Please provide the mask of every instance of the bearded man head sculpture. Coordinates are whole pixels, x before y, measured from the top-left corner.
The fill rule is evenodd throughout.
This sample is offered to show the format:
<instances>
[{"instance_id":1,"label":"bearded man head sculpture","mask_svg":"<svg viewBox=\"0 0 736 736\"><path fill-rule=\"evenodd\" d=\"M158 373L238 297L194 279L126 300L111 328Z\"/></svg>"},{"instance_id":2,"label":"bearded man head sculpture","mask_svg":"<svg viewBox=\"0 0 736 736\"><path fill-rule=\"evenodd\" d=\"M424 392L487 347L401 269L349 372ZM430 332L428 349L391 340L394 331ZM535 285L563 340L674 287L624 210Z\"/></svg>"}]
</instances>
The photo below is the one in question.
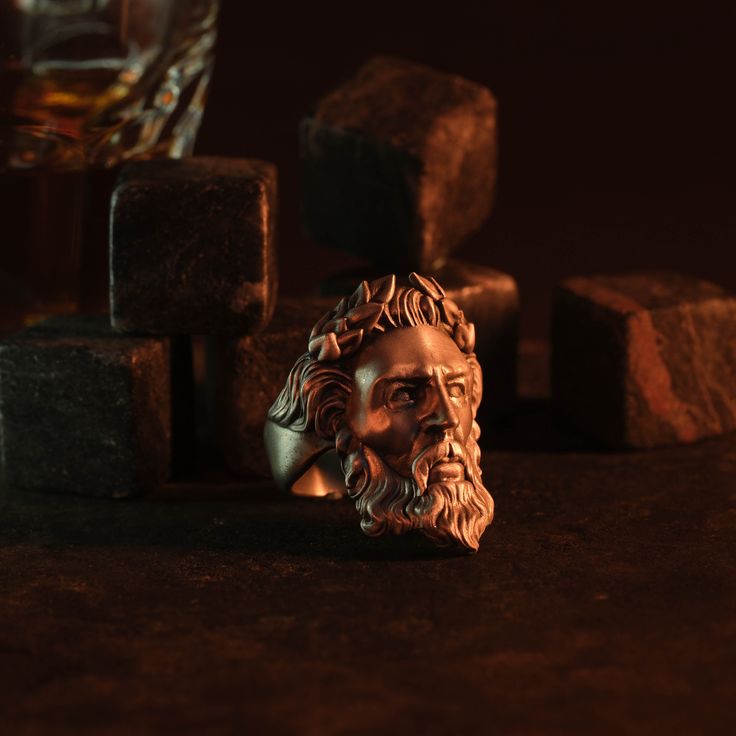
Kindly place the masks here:
<instances>
[{"instance_id":1,"label":"bearded man head sculpture","mask_svg":"<svg viewBox=\"0 0 736 736\"><path fill-rule=\"evenodd\" d=\"M350 298L345 298L316 324L308 341L308 351L297 360L284 387L269 412L265 432L266 447L276 484L301 496L335 496L346 494L355 501L362 530L369 536L418 530L440 546L455 546L471 553L478 550L480 537L493 518L494 502L481 480L479 430L475 418L482 394L482 372L474 353L474 327L436 281L412 273L407 286L397 286L393 275L368 283L364 280Z\"/></svg>"}]
</instances>

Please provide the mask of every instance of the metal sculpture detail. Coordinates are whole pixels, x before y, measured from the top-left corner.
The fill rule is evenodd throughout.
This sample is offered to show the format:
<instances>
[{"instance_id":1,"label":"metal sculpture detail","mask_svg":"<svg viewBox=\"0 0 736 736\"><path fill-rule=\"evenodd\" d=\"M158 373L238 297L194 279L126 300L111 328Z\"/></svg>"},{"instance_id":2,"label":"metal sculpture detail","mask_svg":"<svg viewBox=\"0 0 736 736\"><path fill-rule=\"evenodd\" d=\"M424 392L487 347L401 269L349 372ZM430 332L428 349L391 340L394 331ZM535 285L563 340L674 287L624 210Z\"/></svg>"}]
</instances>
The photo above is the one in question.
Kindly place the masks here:
<instances>
[{"instance_id":1,"label":"metal sculpture detail","mask_svg":"<svg viewBox=\"0 0 736 736\"><path fill-rule=\"evenodd\" d=\"M365 281L315 325L308 342L308 350L296 362L280 394L269 412L264 436L274 477L279 485L301 496L347 495L356 502L362 530L370 536L419 530L441 547L452 545L471 552L478 550L480 537L492 520L494 504L481 479L478 423L474 420L482 395L482 373L474 353L475 329L435 280L411 273L408 285L398 287L393 274L369 283Z\"/></svg>"}]
</instances>

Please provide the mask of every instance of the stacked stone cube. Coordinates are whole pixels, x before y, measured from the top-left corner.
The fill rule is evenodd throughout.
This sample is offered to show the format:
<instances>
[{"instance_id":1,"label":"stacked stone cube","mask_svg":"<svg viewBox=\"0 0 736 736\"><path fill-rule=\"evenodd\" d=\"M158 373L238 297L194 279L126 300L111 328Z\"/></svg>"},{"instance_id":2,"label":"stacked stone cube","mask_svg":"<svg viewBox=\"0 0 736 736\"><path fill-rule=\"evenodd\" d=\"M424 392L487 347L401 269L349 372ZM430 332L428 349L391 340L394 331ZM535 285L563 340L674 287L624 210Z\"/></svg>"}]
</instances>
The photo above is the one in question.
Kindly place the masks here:
<instances>
[{"instance_id":1,"label":"stacked stone cube","mask_svg":"<svg viewBox=\"0 0 736 736\"><path fill-rule=\"evenodd\" d=\"M270 163L246 160L196 158L177 161L152 161L131 163L121 174L112 202L110 248L110 318L80 315L48 320L0 344L0 435L5 484L11 489L115 497L130 496L154 490L170 476L172 447L191 452L193 429L190 335L254 334L266 326L274 310L277 281L275 237L276 169Z\"/></svg>"},{"instance_id":2,"label":"stacked stone cube","mask_svg":"<svg viewBox=\"0 0 736 736\"><path fill-rule=\"evenodd\" d=\"M319 100L312 114L303 120L300 132L303 167L304 225L314 240L362 255L385 270L424 272L442 265L451 251L482 225L491 209L497 172L496 101L489 89L465 79L398 58L381 56L369 60L351 79Z\"/></svg>"},{"instance_id":3,"label":"stacked stone cube","mask_svg":"<svg viewBox=\"0 0 736 736\"><path fill-rule=\"evenodd\" d=\"M254 160L195 158L131 163L124 171L113 196L111 251L111 318L113 326L121 331L148 334L240 334L259 331L269 322L275 305L277 278L275 232L277 177L274 165Z\"/></svg>"},{"instance_id":4,"label":"stacked stone cube","mask_svg":"<svg viewBox=\"0 0 736 736\"><path fill-rule=\"evenodd\" d=\"M156 487L169 476L171 424L170 340L165 337L145 338L115 334L106 318L75 316L51 319L0 344L0 418L2 422L2 461L6 484L13 489L114 497L137 495Z\"/></svg>"}]
</instances>

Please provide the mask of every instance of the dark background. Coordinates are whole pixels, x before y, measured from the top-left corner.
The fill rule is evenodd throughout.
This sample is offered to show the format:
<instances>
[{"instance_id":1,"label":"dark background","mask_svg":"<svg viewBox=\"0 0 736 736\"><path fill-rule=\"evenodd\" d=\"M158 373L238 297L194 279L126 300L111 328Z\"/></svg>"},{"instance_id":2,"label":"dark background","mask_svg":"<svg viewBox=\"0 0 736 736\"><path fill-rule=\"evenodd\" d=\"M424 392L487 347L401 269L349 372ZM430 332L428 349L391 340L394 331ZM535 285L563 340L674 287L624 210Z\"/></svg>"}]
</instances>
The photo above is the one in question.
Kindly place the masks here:
<instances>
[{"instance_id":1,"label":"dark background","mask_svg":"<svg viewBox=\"0 0 736 736\"><path fill-rule=\"evenodd\" d=\"M215 74L197 148L199 153L265 158L278 164L281 181L281 280L285 292L307 292L344 257L306 242L299 220L299 168L297 130L299 120L320 96L349 76L373 53L392 53L470 78L491 88L499 100L500 174L495 210L483 230L464 244L457 255L512 273L519 282L524 306L523 331L528 337L546 334L549 303L555 283L567 275L641 268L669 268L705 277L736 289L736 198L733 191L734 86L736 13L732 8L652 3L508 2L286 4L223 0Z\"/></svg>"}]
</instances>

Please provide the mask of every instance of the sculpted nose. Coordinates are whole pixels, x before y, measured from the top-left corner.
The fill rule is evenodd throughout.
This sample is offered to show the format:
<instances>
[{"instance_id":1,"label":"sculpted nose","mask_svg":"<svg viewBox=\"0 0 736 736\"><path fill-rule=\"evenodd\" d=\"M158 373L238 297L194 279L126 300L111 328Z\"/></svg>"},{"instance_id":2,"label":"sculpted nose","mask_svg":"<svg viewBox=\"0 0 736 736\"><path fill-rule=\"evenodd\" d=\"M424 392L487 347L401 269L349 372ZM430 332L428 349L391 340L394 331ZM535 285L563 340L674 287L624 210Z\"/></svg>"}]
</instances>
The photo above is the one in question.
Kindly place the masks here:
<instances>
[{"instance_id":1,"label":"sculpted nose","mask_svg":"<svg viewBox=\"0 0 736 736\"><path fill-rule=\"evenodd\" d=\"M459 417L451 399L444 387L440 386L433 391L433 404L431 409L425 419L425 426L428 430L445 432L456 428L459 424Z\"/></svg>"}]
</instances>

